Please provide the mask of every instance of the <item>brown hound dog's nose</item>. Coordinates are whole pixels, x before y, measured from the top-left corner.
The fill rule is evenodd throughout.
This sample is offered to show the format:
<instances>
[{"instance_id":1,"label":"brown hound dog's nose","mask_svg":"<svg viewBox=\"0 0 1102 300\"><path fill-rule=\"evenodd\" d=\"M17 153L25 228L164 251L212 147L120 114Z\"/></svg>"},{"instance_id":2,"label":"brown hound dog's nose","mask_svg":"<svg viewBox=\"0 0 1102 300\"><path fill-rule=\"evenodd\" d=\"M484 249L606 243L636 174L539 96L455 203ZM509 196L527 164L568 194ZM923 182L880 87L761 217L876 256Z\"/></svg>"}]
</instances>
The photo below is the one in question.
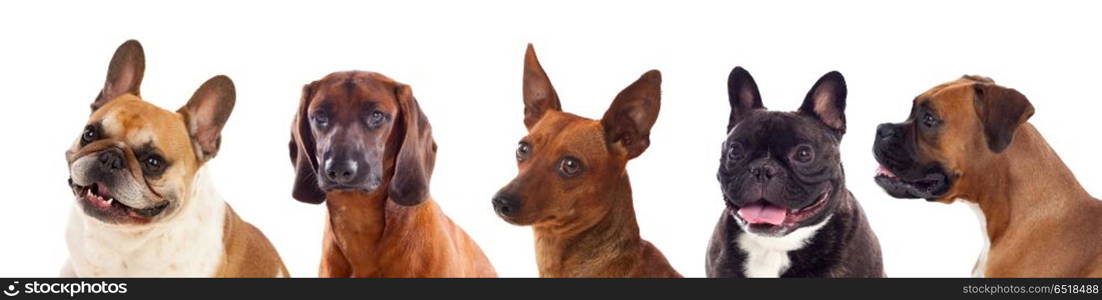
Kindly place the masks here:
<instances>
[{"instance_id":1,"label":"brown hound dog's nose","mask_svg":"<svg viewBox=\"0 0 1102 300\"><path fill-rule=\"evenodd\" d=\"M340 184L347 184L357 177L358 163L354 160L342 160L340 161L330 160L326 162L326 169L325 176L329 181Z\"/></svg>"}]
</instances>

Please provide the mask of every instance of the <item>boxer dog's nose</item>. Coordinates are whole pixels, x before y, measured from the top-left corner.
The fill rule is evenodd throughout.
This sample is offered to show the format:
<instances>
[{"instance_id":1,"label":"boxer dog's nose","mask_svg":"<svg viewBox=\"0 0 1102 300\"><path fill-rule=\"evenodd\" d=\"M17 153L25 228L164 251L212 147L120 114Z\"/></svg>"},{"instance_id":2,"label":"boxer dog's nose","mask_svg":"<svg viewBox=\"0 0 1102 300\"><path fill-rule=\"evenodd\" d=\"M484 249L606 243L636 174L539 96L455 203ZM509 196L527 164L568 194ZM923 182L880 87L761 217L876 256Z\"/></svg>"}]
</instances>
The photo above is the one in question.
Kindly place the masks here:
<instances>
[{"instance_id":1,"label":"boxer dog's nose","mask_svg":"<svg viewBox=\"0 0 1102 300\"><path fill-rule=\"evenodd\" d=\"M326 178L332 182L340 184L348 184L356 177L359 168L358 163L354 160L335 160L331 159L326 161Z\"/></svg>"},{"instance_id":2,"label":"boxer dog's nose","mask_svg":"<svg viewBox=\"0 0 1102 300\"><path fill-rule=\"evenodd\" d=\"M900 134L898 128L900 127L894 125L890 123L884 123L877 126L877 135L880 139L884 139L886 140L899 138Z\"/></svg>"}]
</instances>

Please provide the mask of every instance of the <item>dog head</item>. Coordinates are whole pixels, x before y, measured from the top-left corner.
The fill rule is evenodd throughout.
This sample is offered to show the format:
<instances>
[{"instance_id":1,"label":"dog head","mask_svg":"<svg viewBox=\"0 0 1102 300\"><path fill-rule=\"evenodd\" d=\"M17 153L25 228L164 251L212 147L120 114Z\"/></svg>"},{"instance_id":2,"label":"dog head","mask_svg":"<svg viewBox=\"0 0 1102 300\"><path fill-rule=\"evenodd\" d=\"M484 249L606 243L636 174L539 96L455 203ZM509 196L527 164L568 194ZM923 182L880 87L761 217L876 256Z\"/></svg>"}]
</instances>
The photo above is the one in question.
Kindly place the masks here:
<instances>
[{"instance_id":1,"label":"dog head","mask_svg":"<svg viewBox=\"0 0 1102 300\"><path fill-rule=\"evenodd\" d=\"M996 85L991 79L980 76L964 76L959 79L936 86L914 98L909 116L901 123L885 123L878 126L873 149L874 155L880 166L874 180L891 196L899 198L922 198L932 201L951 202L960 194L954 189L970 169L979 169L971 165L1004 152L1012 143L1016 130L1034 114L1034 108L1025 96L1016 90Z\"/></svg>"},{"instance_id":2,"label":"dog head","mask_svg":"<svg viewBox=\"0 0 1102 300\"><path fill-rule=\"evenodd\" d=\"M235 86L227 76L216 76L204 83L193 95L186 105L174 112L158 108L140 98L140 87L144 70L144 55L141 45L132 39L119 47L111 60L103 89L92 104L92 113L80 136L66 153L70 174L69 184L85 214L104 223L125 225L150 224L170 219L191 201L196 176L201 166L216 155L220 145L221 131L235 104Z\"/></svg>"},{"instance_id":3,"label":"dog head","mask_svg":"<svg viewBox=\"0 0 1102 300\"><path fill-rule=\"evenodd\" d=\"M290 156L297 173L293 191L293 198L308 203L323 203L327 193L356 193L385 195L399 205L415 206L428 198L429 181L435 160L436 146L431 134L431 127L413 95L410 87L377 73L352 71L334 73L304 86L298 112L293 125L290 146Z\"/></svg>"},{"instance_id":4,"label":"dog head","mask_svg":"<svg viewBox=\"0 0 1102 300\"><path fill-rule=\"evenodd\" d=\"M755 80L744 68L736 67L728 77L728 89L731 111L728 126L728 134L722 148L718 177L729 213L745 231L766 236L784 236L799 227L821 223L839 203L845 193L844 174L839 155L839 144L846 129L844 111L847 90L843 76L837 72L827 73L815 83L796 112L779 112L765 110Z\"/></svg>"},{"instance_id":5,"label":"dog head","mask_svg":"<svg viewBox=\"0 0 1102 300\"><path fill-rule=\"evenodd\" d=\"M630 191L627 185L625 165L627 161L640 155L649 145L649 132L659 113L661 76L657 70L649 71L619 93L601 120L593 120L562 112L558 97L549 79L537 60L533 47L529 45L525 57L523 81L524 121L529 133L519 143L516 154L519 170L518 176L496 194L492 203L498 215L508 222L519 225L556 225L594 222L615 206L631 208L631 203L614 203L606 196L610 193Z\"/></svg>"}]
</instances>

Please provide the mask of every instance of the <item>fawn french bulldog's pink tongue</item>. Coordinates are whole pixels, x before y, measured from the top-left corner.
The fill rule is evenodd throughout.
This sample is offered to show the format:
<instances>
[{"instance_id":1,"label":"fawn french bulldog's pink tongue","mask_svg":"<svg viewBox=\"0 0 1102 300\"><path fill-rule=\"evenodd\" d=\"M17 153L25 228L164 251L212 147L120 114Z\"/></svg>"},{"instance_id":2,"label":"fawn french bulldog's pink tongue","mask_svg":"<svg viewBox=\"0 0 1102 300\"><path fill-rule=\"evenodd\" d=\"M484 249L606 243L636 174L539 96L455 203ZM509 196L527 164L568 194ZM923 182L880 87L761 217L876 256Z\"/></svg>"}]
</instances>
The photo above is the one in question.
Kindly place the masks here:
<instances>
[{"instance_id":1,"label":"fawn french bulldog's pink tongue","mask_svg":"<svg viewBox=\"0 0 1102 300\"><path fill-rule=\"evenodd\" d=\"M740 208L737 212L743 219L752 224L760 224L764 223L774 225L781 225L785 219L787 214L787 210L781 207L769 204L765 202L757 202Z\"/></svg>"}]
</instances>

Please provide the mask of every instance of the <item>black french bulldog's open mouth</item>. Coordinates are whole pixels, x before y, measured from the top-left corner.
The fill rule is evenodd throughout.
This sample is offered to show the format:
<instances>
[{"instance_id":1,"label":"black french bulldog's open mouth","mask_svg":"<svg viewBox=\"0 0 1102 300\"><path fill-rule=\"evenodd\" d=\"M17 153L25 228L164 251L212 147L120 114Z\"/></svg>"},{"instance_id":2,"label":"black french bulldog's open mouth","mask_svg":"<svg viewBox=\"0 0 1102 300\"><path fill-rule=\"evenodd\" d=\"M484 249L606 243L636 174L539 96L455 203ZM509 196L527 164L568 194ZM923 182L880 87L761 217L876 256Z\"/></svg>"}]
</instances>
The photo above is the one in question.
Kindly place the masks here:
<instances>
[{"instance_id":1,"label":"black french bulldog's open mouth","mask_svg":"<svg viewBox=\"0 0 1102 300\"><path fill-rule=\"evenodd\" d=\"M728 202L736 218L745 224L754 231L766 233L779 233L794 228L801 222L817 215L823 210L827 201L831 197L832 189L827 189L811 204L801 208L789 208L773 204L763 199L738 207L734 207Z\"/></svg>"},{"instance_id":2,"label":"black french bulldog's open mouth","mask_svg":"<svg viewBox=\"0 0 1102 300\"><path fill-rule=\"evenodd\" d=\"M951 177L939 167L931 168L923 177L916 179L904 179L898 176L893 171L882 165L876 170L875 181L879 185L890 195L897 198L923 198L929 200L935 200L946 194L951 186Z\"/></svg>"},{"instance_id":3,"label":"black french bulldog's open mouth","mask_svg":"<svg viewBox=\"0 0 1102 300\"><path fill-rule=\"evenodd\" d=\"M101 182L97 182L87 186L81 186L74 183L70 179L70 185L78 201L81 205L85 212L98 218L111 221L118 223L144 223L148 222L153 218L161 214L168 206L170 202L166 201L152 207L139 209L128 206L117 200L110 190L107 185Z\"/></svg>"}]
</instances>

